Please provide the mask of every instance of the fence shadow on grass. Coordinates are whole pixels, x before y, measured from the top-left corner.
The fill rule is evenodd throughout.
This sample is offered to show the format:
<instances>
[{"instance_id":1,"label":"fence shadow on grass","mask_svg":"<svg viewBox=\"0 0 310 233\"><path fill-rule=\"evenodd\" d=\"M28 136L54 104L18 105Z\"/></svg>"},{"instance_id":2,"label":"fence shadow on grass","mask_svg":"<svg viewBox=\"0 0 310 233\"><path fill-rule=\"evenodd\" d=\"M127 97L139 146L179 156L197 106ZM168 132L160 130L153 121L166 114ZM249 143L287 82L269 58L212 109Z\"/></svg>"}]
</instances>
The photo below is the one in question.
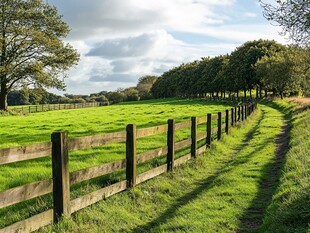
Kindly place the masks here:
<instances>
[{"instance_id":1,"label":"fence shadow on grass","mask_svg":"<svg viewBox=\"0 0 310 233\"><path fill-rule=\"evenodd\" d=\"M240 220L239 228L237 232L239 233L243 233L258 232L260 227L261 227L266 210L272 202L272 198L276 190L279 185L279 181L281 176L281 169L283 165L284 160L289 148L289 134L292 117L290 110L279 106L274 103L268 103L264 105L274 108L284 114L284 118L286 121L282 127L282 132L278 136L275 142L277 146L275 153L276 159L272 162L266 165L262 169L262 171L265 171L259 188L259 191L256 196L253 200L250 206L244 213Z\"/></svg>"},{"instance_id":2,"label":"fence shadow on grass","mask_svg":"<svg viewBox=\"0 0 310 233\"><path fill-rule=\"evenodd\" d=\"M255 152L248 154L246 158L235 160L230 160L223 164L222 165L218 172L207 178L196 182L197 188L181 197L177 199L172 203L170 207L159 216L146 224L141 226L139 226L132 230L132 232L139 233L156 231L157 227L167 222L175 216L178 209L186 205L197 198L201 193L213 187L215 181L222 173L226 173L232 171L238 166L242 166L247 162L254 156ZM245 139L242 141L240 146L236 148L237 152L233 157L237 156L243 148L249 145L250 142L254 137L257 130L260 126L265 114L264 110L262 113L254 127L245 135ZM262 150L270 141L272 139L268 139L262 143L258 150ZM177 229L169 228L172 231L176 230L180 230L179 225ZM185 230L186 226L181 227Z\"/></svg>"}]
</instances>

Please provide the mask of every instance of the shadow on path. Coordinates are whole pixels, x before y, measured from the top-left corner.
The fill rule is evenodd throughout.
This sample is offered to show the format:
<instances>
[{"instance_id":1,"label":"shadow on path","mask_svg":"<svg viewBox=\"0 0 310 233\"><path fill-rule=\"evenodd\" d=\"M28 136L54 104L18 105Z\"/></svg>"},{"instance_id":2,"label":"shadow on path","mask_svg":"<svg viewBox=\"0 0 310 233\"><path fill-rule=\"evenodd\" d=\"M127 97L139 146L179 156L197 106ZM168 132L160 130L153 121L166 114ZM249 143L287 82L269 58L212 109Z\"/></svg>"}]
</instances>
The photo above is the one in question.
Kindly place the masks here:
<instances>
[{"instance_id":1,"label":"shadow on path","mask_svg":"<svg viewBox=\"0 0 310 233\"><path fill-rule=\"evenodd\" d=\"M155 229L160 225L164 224L174 217L178 209L186 205L190 202L195 199L203 192L209 189L213 186L215 180L224 172L228 172L234 169L238 166L247 162L251 157L254 152L246 156L248 157L240 161L230 160L223 164L222 164L220 169L216 173L209 177L205 179L196 181L197 188L181 197L177 199L170 205L168 209L159 216L146 224L141 226L139 226L131 231L137 233L140 232L150 232ZM237 152L233 156L235 157L241 150L249 144L250 140L254 137L255 133L259 127L265 115L263 110L262 113L254 127L247 133L244 140L242 141L240 146L236 148ZM266 142L261 145L261 150L265 145L270 142ZM173 229L170 230L173 231Z\"/></svg>"},{"instance_id":2,"label":"shadow on path","mask_svg":"<svg viewBox=\"0 0 310 233\"><path fill-rule=\"evenodd\" d=\"M275 142L277 146L275 153L275 158L274 162L267 164L261 171L266 171L259 188L259 191L255 198L252 202L250 206L245 212L240 220L241 222L239 226L238 233L258 232L258 230L262 223L266 209L270 205L272 201L272 197L276 190L279 184L279 180L281 175L281 169L285 156L289 149L289 134L290 126L287 122L291 119L286 114L286 120L282 126L282 131L277 137ZM278 110L283 113L283 110L272 106L274 108Z\"/></svg>"}]
</instances>

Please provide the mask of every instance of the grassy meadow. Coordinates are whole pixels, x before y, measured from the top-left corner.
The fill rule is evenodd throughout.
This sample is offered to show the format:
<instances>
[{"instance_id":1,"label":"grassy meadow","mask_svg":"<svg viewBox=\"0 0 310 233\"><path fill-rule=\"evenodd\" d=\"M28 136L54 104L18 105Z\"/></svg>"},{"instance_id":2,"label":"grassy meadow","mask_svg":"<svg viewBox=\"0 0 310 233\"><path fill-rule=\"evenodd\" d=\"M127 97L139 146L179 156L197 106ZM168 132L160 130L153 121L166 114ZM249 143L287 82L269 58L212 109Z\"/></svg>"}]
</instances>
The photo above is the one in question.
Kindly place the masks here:
<instances>
[{"instance_id":1,"label":"grassy meadow","mask_svg":"<svg viewBox=\"0 0 310 233\"><path fill-rule=\"evenodd\" d=\"M225 135L221 141L214 141L211 150L207 150L205 154L193 160L172 172L151 180L132 189L111 197L104 201L84 209L73 215L71 219L67 219L56 225L45 228L40 232L153 232L259 232L265 212L271 202L272 196L276 189L279 172L272 170L278 162L275 152L277 147L276 139L281 132L284 121L284 114L278 109L265 105L260 105L258 111L248 119L246 124L242 124L232 130L228 136Z\"/></svg>"},{"instance_id":2,"label":"grassy meadow","mask_svg":"<svg viewBox=\"0 0 310 233\"><path fill-rule=\"evenodd\" d=\"M202 100L170 99L160 100L143 101L136 103L126 103L103 107L90 108L44 112L19 116L2 116L0 123L1 130L0 133L1 141L0 147L4 148L35 143L39 142L50 141L50 136L53 131L68 131L70 137L75 137L120 131L124 131L127 124L132 123L136 124L138 129L157 125L166 124L168 119L174 118L177 122L189 121L191 116L203 117L208 113L214 113L221 112L230 107L227 103L209 102ZM45 179L51 178L51 157L37 159L9 164L0 166L0 191L28 183ZM125 143L117 143L99 147L91 148L79 151L70 152L69 163L70 171L74 171L93 166L125 158ZM6 208L0 210L0 227L39 212L51 206L51 195L46 196L32 200ZM114 174L105 176L88 182L84 182L80 185L76 185L72 188L71 199L97 189L110 182L114 182L124 179L125 175L123 170ZM139 139L137 143L137 152L139 153L166 145L166 133L150 137ZM152 161L138 166L138 172L140 173L165 162L164 156ZM176 136L177 141L190 137L190 128L179 130ZM189 149L180 151L177 156L188 153ZM205 131L205 124L197 128L201 132Z\"/></svg>"},{"instance_id":3,"label":"grassy meadow","mask_svg":"<svg viewBox=\"0 0 310 233\"><path fill-rule=\"evenodd\" d=\"M310 150L310 112L309 107L286 101L278 100L271 102L262 102L256 112L243 123L234 128L219 141L213 140L212 147L202 155L177 168L173 172L167 173L77 212L69 219L65 219L56 225L45 227L38 232L174 232L222 232L263 233L268 232L299 233L310 233L310 198L309 194ZM2 117L1 120L13 120L19 123L14 126L16 137L24 138L20 125L24 127L29 124L29 136L19 143L24 144L49 140L51 130L68 130L71 137L97 134L124 130L127 123L136 123L138 128L147 127L166 123L168 118L174 118L177 122L188 121L191 116L201 117L209 113L215 113L231 107L229 105L199 100L186 100L171 99L165 100L146 101L138 103L127 103L108 107L40 113L17 117ZM0 183L2 190L32 181L49 178L51 174L49 157L26 162L21 162L0 167ZM113 160L124 159L125 144L120 143L102 147L98 147L70 153L70 170L76 170ZM45 196L0 210L0 228L53 207L51 194ZM84 182L71 188L71 199L93 191L109 183L125 179L124 170L116 173ZM166 133L138 140L138 153L166 145ZM142 172L165 162L165 155L139 166L138 173ZM177 140L188 138L190 134L189 129L177 131ZM44 124L49 129L36 140L30 138L37 132L43 132L40 128ZM3 145L18 145L8 139ZM189 148L178 153L177 157L189 152ZM59 125L51 124L60 117ZM201 125L199 132L205 131L205 125ZM283 134L288 130L289 134Z\"/></svg>"}]
</instances>

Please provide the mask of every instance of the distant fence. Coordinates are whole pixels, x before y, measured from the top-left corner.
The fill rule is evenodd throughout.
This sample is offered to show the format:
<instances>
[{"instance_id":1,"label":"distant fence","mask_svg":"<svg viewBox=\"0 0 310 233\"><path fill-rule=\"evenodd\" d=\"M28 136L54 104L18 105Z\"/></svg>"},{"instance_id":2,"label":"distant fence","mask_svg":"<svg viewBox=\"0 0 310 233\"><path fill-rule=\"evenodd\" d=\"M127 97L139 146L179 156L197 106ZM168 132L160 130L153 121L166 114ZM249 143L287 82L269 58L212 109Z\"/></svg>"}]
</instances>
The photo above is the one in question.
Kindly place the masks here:
<instances>
[{"instance_id":1,"label":"distant fence","mask_svg":"<svg viewBox=\"0 0 310 233\"><path fill-rule=\"evenodd\" d=\"M103 199L139 184L168 171L172 171L174 168L203 153L208 148L210 148L214 133L217 140L221 138L223 132L228 133L230 127L234 126L248 117L257 107L257 103L249 103L244 105L235 107L215 115L208 114L204 117L192 117L190 121L175 123L175 120L170 119L167 124L153 127L137 129L134 124L127 125L126 131L92 136L87 136L69 139L66 132L57 132L53 133L51 142L48 142L12 148L0 149L0 165L49 156L51 153L52 161L52 170L53 178L41 181L30 183L24 185L0 192L0 208L4 208L24 201L50 193L53 193L53 208L1 229L0 233L15 232L31 232L49 224L56 223L64 216L68 217L73 213L81 209L91 205ZM126 142L126 159L120 160L73 172L69 172L68 162L69 158L69 151L80 150L86 148L105 145L118 142ZM125 168L126 170L126 180L121 181L70 201L70 185L112 173ZM159 134L167 132L167 146L148 151L137 155L136 150L136 143L137 139ZM157 167L141 174L137 174L136 169L138 164L166 154L166 164ZM191 127L191 137L185 140L175 142L175 133L177 130ZM175 152L189 145L191 149L190 153L175 160ZM205 132L197 134L197 126L201 124L206 124ZM198 141L203 141L203 146L197 148ZM212 128L212 121L216 121L216 127Z\"/></svg>"},{"instance_id":2,"label":"distant fence","mask_svg":"<svg viewBox=\"0 0 310 233\"><path fill-rule=\"evenodd\" d=\"M89 103L81 103L61 104L43 104L37 105L21 106L15 107L13 106L8 109L18 112L31 113L41 112L58 110L73 109L85 108L92 107L106 106L110 104L107 102L91 102Z\"/></svg>"}]
</instances>

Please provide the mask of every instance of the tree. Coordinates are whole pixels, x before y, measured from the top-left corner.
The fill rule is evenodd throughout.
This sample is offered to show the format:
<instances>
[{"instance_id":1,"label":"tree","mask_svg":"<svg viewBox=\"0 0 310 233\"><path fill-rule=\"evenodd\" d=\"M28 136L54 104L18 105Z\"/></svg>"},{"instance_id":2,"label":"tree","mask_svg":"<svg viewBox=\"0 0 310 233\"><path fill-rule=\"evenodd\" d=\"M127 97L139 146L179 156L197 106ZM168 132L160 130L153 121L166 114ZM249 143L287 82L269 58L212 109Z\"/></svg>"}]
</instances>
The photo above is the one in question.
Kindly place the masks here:
<instances>
[{"instance_id":1,"label":"tree","mask_svg":"<svg viewBox=\"0 0 310 233\"><path fill-rule=\"evenodd\" d=\"M256 71L258 75L262 77L262 82L271 89L275 90L275 92L279 93L282 100L285 92L289 93L294 91L298 91L300 84L300 80L296 74L296 67L294 61L294 55L291 51L287 50L283 51L277 53L270 57L266 56L262 57L256 64Z\"/></svg>"},{"instance_id":2,"label":"tree","mask_svg":"<svg viewBox=\"0 0 310 233\"><path fill-rule=\"evenodd\" d=\"M15 91L11 91L8 95L8 101L9 105L13 106L16 105L20 105L29 104L29 93L27 91L23 90L13 90Z\"/></svg>"},{"instance_id":3,"label":"tree","mask_svg":"<svg viewBox=\"0 0 310 233\"><path fill-rule=\"evenodd\" d=\"M134 87L131 87L124 89L123 93L125 94L127 101L138 101L140 99L139 95L139 91Z\"/></svg>"},{"instance_id":4,"label":"tree","mask_svg":"<svg viewBox=\"0 0 310 233\"><path fill-rule=\"evenodd\" d=\"M288 35L290 39L294 41L295 43L305 45L309 45L310 43L309 37L310 37L310 0L276 0L277 5L276 6L269 4L267 4L260 0L262 6L264 10L264 14L265 18L269 20L274 21L283 28L282 35Z\"/></svg>"},{"instance_id":5,"label":"tree","mask_svg":"<svg viewBox=\"0 0 310 233\"><path fill-rule=\"evenodd\" d=\"M283 50L284 46L273 41L267 40L256 40L254 41L250 41L245 43L232 52L230 57L228 66L230 71L233 76L229 78L233 81L231 82L236 84L235 87L235 91L243 90L245 96L247 90L250 90L251 95L251 90L258 86L262 89L262 84L258 76L256 76L255 68L254 66L258 60L264 56L270 56L279 51Z\"/></svg>"},{"instance_id":6,"label":"tree","mask_svg":"<svg viewBox=\"0 0 310 233\"><path fill-rule=\"evenodd\" d=\"M139 78L139 80L137 86L138 87L136 87L139 92L139 95L143 101L145 99L150 99L152 98L151 89L153 85L156 81L158 78L158 76L154 76L149 75Z\"/></svg>"},{"instance_id":7,"label":"tree","mask_svg":"<svg viewBox=\"0 0 310 233\"><path fill-rule=\"evenodd\" d=\"M7 110L7 94L14 88L28 85L36 87L42 87L64 89L65 87L63 79L61 79L60 74L65 78L65 72L73 65L77 64L79 57L78 53L68 44L66 44L61 40L69 34L69 26L62 20L62 16L59 15L55 7L49 5L41 0L0 0L0 86L0 110Z\"/></svg>"}]
</instances>

